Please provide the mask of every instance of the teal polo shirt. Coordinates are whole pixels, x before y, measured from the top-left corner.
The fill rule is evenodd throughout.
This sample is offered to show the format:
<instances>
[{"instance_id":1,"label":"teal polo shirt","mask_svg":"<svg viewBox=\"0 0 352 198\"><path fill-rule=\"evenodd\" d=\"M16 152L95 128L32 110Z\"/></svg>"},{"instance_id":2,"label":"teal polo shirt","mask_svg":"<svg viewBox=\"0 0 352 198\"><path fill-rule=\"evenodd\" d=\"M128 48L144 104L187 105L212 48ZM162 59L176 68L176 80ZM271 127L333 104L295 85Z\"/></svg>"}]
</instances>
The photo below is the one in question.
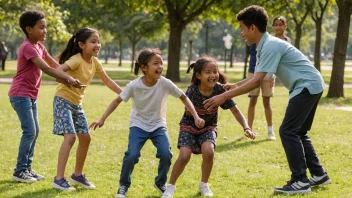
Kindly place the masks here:
<instances>
[{"instance_id":1,"label":"teal polo shirt","mask_svg":"<svg viewBox=\"0 0 352 198\"><path fill-rule=\"evenodd\" d=\"M321 74L305 56L305 55L296 48L287 42L283 40L273 36L265 32L262 37L257 47L257 60L255 70L255 72L267 72L265 78L270 78L274 73L289 91L289 99L290 99L299 94L304 88L308 89L310 94L317 94L323 92L325 85Z\"/></svg>"}]
</instances>

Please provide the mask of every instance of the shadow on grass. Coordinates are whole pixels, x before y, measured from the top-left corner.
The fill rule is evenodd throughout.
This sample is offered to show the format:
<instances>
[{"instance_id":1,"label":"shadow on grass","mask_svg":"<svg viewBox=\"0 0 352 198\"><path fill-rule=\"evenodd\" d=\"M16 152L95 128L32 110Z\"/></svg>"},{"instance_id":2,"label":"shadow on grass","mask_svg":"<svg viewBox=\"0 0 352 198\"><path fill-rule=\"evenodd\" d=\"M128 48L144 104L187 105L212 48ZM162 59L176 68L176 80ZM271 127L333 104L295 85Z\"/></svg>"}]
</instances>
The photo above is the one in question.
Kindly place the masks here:
<instances>
[{"instance_id":1,"label":"shadow on grass","mask_svg":"<svg viewBox=\"0 0 352 198\"><path fill-rule=\"evenodd\" d=\"M258 144L263 142L267 142L271 140L264 139L260 140L247 140L243 137L240 138L238 138L234 141L224 144L220 144L216 146L216 152L221 152L230 150L234 149L243 148L249 146Z\"/></svg>"},{"instance_id":2,"label":"shadow on grass","mask_svg":"<svg viewBox=\"0 0 352 198\"><path fill-rule=\"evenodd\" d=\"M326 105L330 104L331 106L331 104L339 106L343 106L346 105L351 106L352 104L352 98L332 98L322 97L319 102L320 105Z\"/></svg>"}]
</instances>

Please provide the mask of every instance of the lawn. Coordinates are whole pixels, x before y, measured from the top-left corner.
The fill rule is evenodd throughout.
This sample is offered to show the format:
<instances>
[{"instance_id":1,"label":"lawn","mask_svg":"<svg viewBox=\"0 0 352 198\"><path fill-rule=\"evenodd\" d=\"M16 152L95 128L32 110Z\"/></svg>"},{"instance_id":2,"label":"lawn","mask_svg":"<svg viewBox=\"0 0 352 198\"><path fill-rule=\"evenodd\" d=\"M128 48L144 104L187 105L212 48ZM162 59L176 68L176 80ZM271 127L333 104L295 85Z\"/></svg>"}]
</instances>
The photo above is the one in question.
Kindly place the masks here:
<instances>
[{"instance_id":1,"label":"lawn","mask_svg":"<svg viewBox=\"0 0 352 198\"><path fill-rule=\"evenodd\" d=\"M131 102L121 104L118 108L107 120L103 128L91 132L92 140L84 171L89 179L98 187L94 190L87 190L79 187L73 192L63 192L52 188L51 184L56 172L57 154L64 138L52 135L52 102L55 92L56 85L42 85L38 101L40 125L41 129L35 152L33 167L37 172L44 175L47 179L31 184L23 184L12 181L11 176L15 166L19 142L21 135L20 125L15 111L11 108L7 95L10 85L0 85L0 116L1 120L0 131L0 197L114 197L117 190L122 161L127 145L129 114L131 107ZM266 141L266 124L261 102L258 103L256 116L253 130L260 135L253 142L243 138L243 130L228 111L219 110L219 131L213 171L209 183L216 197L288 197L273 193L273 186L281 186L289 180L290 172L278 134L278 129L283 117L289 93L283 87L277 86L272 100L274 129L278 139L274 141ZM345 89L346 99L323 99L318 108L310 135L323 166L333 181L331 185L325 187L313 188L311 193L303 197L352 197L351 185L352 181L352 144L351 129L352 125L350 112L324 107L331 105L351 105L352 89ZM158 161L155 157L156 151L149 140L142 150L142 155L132 175L132 185L129 190L129 197L161 197L153 187L153 182L157 171ZM92 85L88 88L83 104L89 123L99 118L116 95L107 88L100 85ZM177 182L177 190L174 197L200 197L197 189L200 179L201 156L193 155L186 169ZM174 155L173 164L180 152L176 147L179 129L178 124L183 113L183 105L179 99L168 97L167 117L168 129ZM247 96L240 96L234 99L245 116L249 101ZM75 159L76 142L70 156L66 171L67 178L73 171ZM178 84L184 91L188 83ZM302 197L298 195L291 197Z\"/></svg>"}]
</instances>

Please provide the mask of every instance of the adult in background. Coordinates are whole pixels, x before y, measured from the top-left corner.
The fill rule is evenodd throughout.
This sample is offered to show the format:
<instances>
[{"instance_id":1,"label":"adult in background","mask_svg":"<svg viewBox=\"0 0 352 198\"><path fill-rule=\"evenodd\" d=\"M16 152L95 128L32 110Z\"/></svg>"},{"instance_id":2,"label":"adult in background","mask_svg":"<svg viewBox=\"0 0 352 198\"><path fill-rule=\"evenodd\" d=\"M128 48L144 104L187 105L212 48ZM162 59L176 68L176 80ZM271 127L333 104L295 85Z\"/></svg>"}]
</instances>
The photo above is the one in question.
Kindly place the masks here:
<instances>
[{"instance_id":1,"label":"adult in background","mask_svg":"<svg viewBox=\"0 0 352 198\"><path fill-rule=\"evenodd\" d=\"M6 46L4 41L3 40L0 44L0 55L2 62L2 71L6 70L5 69L5 62L7 58L8 52L7 46Z\"/></svg>"}]
</instances>

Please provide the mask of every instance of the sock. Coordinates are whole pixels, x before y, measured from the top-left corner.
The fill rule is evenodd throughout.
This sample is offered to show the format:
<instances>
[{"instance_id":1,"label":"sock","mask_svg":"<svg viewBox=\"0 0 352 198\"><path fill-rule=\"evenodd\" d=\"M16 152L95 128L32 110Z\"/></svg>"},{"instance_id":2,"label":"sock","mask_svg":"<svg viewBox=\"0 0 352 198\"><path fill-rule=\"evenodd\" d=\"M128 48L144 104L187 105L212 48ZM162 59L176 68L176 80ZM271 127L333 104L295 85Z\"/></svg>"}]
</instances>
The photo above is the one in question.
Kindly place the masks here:
<instances>
[{"instance_id":1,"label":"sock","mask_svg":"<svg viewBox=\"0 0 352 198\"><path fill-rule=\"evenodd\" d=\"M200 186L206 184L207 184L207 183L200 181Z\"/></svg>"},{"instance_id":2,"label":"sock","mask_svg":"<svg viewBox=\"0 0 352 198\"><path fill-rule=\"evenodd\" d=\"M274 133L273 128L272 126L268 126L268 133Z\"/></svg>"}]
</instances>

